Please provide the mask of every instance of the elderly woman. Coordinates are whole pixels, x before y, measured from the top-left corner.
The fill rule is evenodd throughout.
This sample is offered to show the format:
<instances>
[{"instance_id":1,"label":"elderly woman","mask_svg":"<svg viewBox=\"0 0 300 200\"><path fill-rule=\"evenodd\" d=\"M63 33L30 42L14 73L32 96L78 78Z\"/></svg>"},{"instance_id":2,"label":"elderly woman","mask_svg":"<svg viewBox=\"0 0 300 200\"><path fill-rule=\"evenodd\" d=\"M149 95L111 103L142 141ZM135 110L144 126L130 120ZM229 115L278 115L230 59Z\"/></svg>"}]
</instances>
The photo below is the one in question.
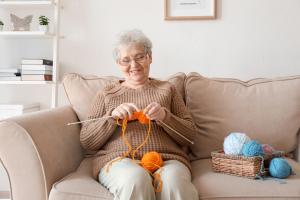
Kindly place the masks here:
<instances>
[{"instance_id":1,"label":"elderly woman","mask_svg":"<svg viewBox=\"0 0 300 200\"><path fill-rule=\"evenodd\" d=\"M190 145L189 141L193 140L195 131L193 122L181 96L169 82L156 80L149 77L150 65L152 62L152 43L140 30L132 30L120 34L114 52L115 60L124 76L124 81L120 81L109 85L103 90L97 93L91 107L88 119L97 118L101 119L84 123L81 131L80 138L82 145L85 149L97 151L93 163L93 170L95 177L98 177L100 183L107 188L114 195L114 199L127 200L132 199L143 200L152 200L156 199L167 200L194 200L198 199L197 191L191 181L190 163L189 158L183 149L184 146ZM116 119L123 119L132 117L133 113L141 110L151 121L151 135L149 141L145 144L136 152L135 159L140 160L145 153L152 151L158 152L161 156L164 162L163 166L154 173L160 173L162 184L162 190L156 193L152 184L153 179L149 172L132 160L130 156L119 160L128 150L121 133L121 127L117 125ZM128 122L126 132L126 136L135 150L144 140L147 135L148 127L136 121Z\"/></svg>"}]
</instances>

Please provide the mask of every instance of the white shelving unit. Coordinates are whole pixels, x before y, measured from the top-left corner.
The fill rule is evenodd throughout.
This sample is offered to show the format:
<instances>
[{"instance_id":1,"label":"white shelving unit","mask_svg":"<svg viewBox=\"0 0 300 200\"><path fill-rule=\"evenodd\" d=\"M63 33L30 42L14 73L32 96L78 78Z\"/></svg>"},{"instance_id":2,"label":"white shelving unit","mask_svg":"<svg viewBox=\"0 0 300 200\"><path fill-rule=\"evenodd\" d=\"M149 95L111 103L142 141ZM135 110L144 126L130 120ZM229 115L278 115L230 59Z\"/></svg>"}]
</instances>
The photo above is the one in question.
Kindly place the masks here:
<instances>
[{"instance_id":1,"label":"white shelving unit","mask_svg":"<svg viewBox=\"0 0 300 200\"><path fill-rule=\"evenodd\" d=\"M52 33L46 33L38 31L0 31L0 38L19 39L52 39L52 45L53 53L52 51L53 59L52 57L53 63L53 68L52 81L0 81L0 85L6 84L10 84L26 85L30 84L34 85L39 84L43 85L44 84L51 84L52 89L51 90L51 107L53 108L57 106L58 82L58 72L59 64L58 59L59 59L58 55L59 35L60 9L60 0L48 0L32 1L26 0L22 1L6 0L0 0L0 7L15 7L30 6L33 10L36 6L37 10L39 6L49 6L49 8L53 9L53 15L54 17L52 21L53 31Z\"/></svg>"},{"instance_id":2,"label":"white shelving unit","mask_svg":"<svg viewBox=\"0 0 300 200\"><path fill-rule=\"evenodd\" d=\"M52 39L56 36L55 35L51 33L47 33L39 31L1 31L0 34L1 37L14 38L14 37L25 38L45 38Z\"/></svg>"}]
</instances>

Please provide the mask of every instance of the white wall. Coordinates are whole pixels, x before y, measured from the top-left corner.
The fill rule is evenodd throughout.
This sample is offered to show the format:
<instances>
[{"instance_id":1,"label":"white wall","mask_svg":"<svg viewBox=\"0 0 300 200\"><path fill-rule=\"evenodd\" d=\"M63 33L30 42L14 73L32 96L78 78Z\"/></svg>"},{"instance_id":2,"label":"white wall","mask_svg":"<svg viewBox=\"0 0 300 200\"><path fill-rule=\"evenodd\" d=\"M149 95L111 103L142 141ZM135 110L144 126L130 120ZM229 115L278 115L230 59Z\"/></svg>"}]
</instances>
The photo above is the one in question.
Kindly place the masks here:
<instances>
[{"instance_id":1,"label":"white wall","mask_svg":"<svg viewBox=\"0 0 300 200\"><path fill-rule=\"evenodd\" d=\"M60 77L66 73L72 72L103 75L120 75L111 55L112 44L115 36L120 30L136 28L142 29L150 38L153 43L153 61L151 75L155 77L164 77L179 71L186 72L196 71L206 76L215 77L233 77L245 80L257 77L273 77L300 74L300 0L217 0L218 8L218 20L180 21L164 21L164 4L162 0L62 0L64 8L61 14L61 33L65 38L60 41ZM31 101L35 98L42 103L42 107L47 107L50 103L50 87L38 86L0 86L0 102L21 101ZM46 49L34 40L29 45L27 41L18 41L0 40L0 66L4 66L15 61L7 58L17 58L30 53L32 49L38 48L41 53ZM0 17L7 17L8 12L15 12L23 15L32 13L36 15L47 11L41 10L37 11L23 10L2 10L0 12ZM59 105L67 104L67 100L60 86L59 99ZM49 52L45 52L49 57Z\"/></svg>"},{"instance_id":2,"label":"white wall","mask_svg":"<svg viewBox=\"0 0 300 200\"><path fill-rule=\"evenodd\" d=\"M115 34L121 30L133 28L140 28L152 39L154 46L154 62L152 66L152 76L164 76L179 71L197 71L208 76L218 76L235 77L245 79L261 76L277 76L295 74L300 74L300 59L299 55L300 45L299 37L300 33L300 0L226 0L218 1L218 20L188 21L163 21L163 0L132 0L128 1L114 0L107 1L99 0L64 0L65 8L62 14L62 33L67 37L61 43L61 49L62 73L73 71L84 73L111 74L117 74L118 70L111 57L111 44L113 43Z\"/></svg>"}]
</instances>

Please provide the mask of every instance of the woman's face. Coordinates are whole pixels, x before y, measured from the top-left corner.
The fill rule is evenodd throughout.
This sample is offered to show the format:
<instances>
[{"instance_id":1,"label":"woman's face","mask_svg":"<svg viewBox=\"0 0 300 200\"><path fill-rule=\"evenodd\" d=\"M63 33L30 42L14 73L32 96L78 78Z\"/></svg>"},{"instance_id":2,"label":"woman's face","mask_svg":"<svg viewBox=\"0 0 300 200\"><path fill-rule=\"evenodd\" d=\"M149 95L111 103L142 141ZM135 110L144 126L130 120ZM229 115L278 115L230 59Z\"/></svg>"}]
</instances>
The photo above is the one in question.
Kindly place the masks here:
<instances>
[{"instance_id":1,"label":"woman's face","mask_svg":"<svg viewBox=\"0 0 300 200\"><path fill-rule=\"evenodd\" d=\"M152 55L146 54L144 52L144 46L139 44L133 44L129 46L120 47L120 57L118 61L117 62L124 76L125 80L129 83L136 85L143 84L147 81L149 77L150 65L152 62Z\"/></svg>"}]
</instances>

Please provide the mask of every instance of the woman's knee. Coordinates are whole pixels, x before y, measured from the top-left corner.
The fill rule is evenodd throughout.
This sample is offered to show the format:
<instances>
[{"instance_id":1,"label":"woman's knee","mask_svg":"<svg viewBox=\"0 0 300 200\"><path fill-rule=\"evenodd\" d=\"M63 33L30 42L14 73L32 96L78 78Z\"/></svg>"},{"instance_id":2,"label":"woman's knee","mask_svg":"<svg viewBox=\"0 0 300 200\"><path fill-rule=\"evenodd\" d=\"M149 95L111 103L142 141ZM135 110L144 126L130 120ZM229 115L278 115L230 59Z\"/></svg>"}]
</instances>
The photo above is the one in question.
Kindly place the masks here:
<instances>
[{"instance_id":1,"label":"woman's knee","mask_svg":"<svg viewBox=\"0 0 300 200\"><path fill-rule=\"evenodd\" d=\"M140 166L132 162L128 159L125 159L117 163L110 169L108 174L105 174L105 171L102 171L99 176L99 179L102 184L109 189L110 192L120 199L148 199L150 200L155 199L155 194L152 185L152 180L150 175Z\"/></svg>"},{"instance_id":2,"label":"woman's knee","mask_svg":"<svg viewBox=\"0 0 300 200\"><path fill-rule=\"evenodd\" d=\"M191 174L189 169L182 163L176 160L169 160L171 161L166 161L164 167L163 167L157 172L161 174L162 179L166 179L166 181L170 182L174 182L183 181L183 182L187 181L191 181Z\"/></svg>"},{"instance_id":3,"label":"woman's knee","mask_svg":"<svg viewBox=\"0 0 300 200\"><path fill-rule=\"evenodd\" d=\"M192 184L191 179L191 174L188 168L183 164L178 161L167 161L165 167L164 167L159 171L156 173L160 173L161 179L163 184L162 185L162 193L156 196L161 197L157 199L172 199L171 197L175 197L173 199L192 199L190 200L198 199L198 193L194 185Z\"/></svg>"},{"instance_id":4,"label":"woman's knee","mask_svg":"<svg viewBox=\"0 0 300 200\"><path fill-rule=\"evenodd\" d=\"M154 190L152 186L152 179L150 175L144 169L140 168L136 168L133 170L129 170L129 173L125 172L127 175L123 177L122 183L118 183L120 184L119 190L119 194L120 196L124 196L124 199L145 199L150 200L155 199L155 195Z\"/></svg>"},{"instance_id":5,"label":"woman's knee","mask_svg":"<svg viewBox=\"0 0 300 200\"><path fill-rule=\"evenodd\" d=\"M150 185L152 184L152 180L150 175L147 171L140 167L137 167L124 171L124 173L120 179L120 180L123 185L124 186L128 186L128 187L146 185Z\"/></svg>"}]
</instances>

